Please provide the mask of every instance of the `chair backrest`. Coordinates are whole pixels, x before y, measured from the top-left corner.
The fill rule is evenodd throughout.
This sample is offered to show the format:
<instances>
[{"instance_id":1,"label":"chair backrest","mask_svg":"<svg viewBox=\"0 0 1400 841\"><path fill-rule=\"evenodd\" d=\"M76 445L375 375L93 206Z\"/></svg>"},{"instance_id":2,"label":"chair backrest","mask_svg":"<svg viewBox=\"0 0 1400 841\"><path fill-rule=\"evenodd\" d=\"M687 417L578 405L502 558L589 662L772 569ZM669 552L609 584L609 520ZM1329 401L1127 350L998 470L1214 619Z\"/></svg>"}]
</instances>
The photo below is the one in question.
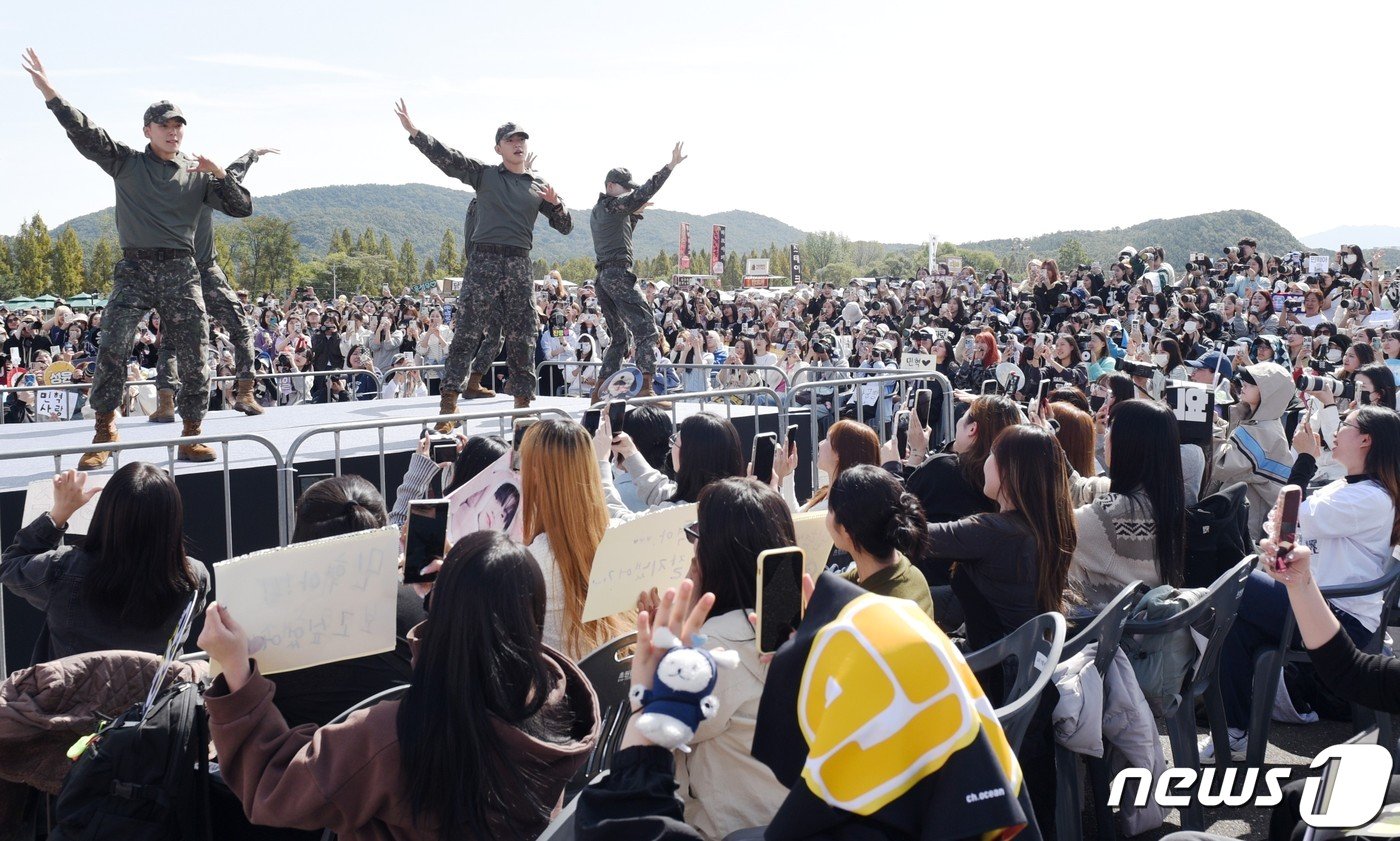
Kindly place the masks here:
<instances>
[{"instance_id":1,"label":"chair backrest","mask_svg":"<svg viewBox=\"0 0 1400 841\"><path fill-rule=\"evenodd\" d=\"M1326 599L1372 595L1382 593L1380 620L1376 631L1364 649L1364 653L1380 653L1392 613L1400 594L1400 560L1393 555L1386 564L1381 576L1369 581L1352 584L1333 585L1319 588Z\"/></svg>"},{"instance_id":2,"label":"chair backrest","mask_svg":"<svg viewBox=\"0 0 1400 841\"><path fill-rule=\"evenodd\" d=\"M1094 666L1101 675L1105 675L1114 657L1130 614L1139 597L1138 588L1144 584L1141 580L1135 580L1124 587L1117 596L1102 608L1098 614L1073 637L1066 641L1060 658L1062 662L1080 653L1091 643L1098 643Z\"/></svg>"},{"instance_id":3,"label":"chair backrest","mask_svg":"<svg viewBox=\"0 0 1400 841\"><path fill-rule=\"evenodd\" d=\"M1169 618L1153 621L1128 621L1122 634L1147 636L1172 633L1191 627L1208 615L1214 620L1205 653L1197 661L1194 668L1188 668L1183 683L1187 697L1195 697L1204 692L1216 670L1221 650L1234 619L1256 556L1250 555L1216 578L1199 602Z\"/></svg>"},{"instance_id":4,"label":"chair backrest","mask_svg":"<svg viewBox=\"0 0 1400 841\"><path fill-rule=\"evenodd\" d=\"M1065 640L1066 625L1063 614L1054 612L1038 615L1002 639L964 657L974 673L996 667L1009 658L1015 658L1016 673L1005 693L1006 702L995 710L1013 750L1018 750L1042 694L1060 661Z\"/></svg>"},{"instance_id":5,"label":"chair backrest","mask_svg":"<svg viewBox=\"0 0 1400 841\"><path fill-rule=\"evenodd\" d=\"M621 740L631 714L630 695L632 655L636 642L636 635L634 631L605 644L578 662L578 666L592 685L599 701L600 719L600 732L598 740L587 761L566 787L566 797L571 797L591 780L609 767L611 759Z\"/></svg>"}]
</instances>

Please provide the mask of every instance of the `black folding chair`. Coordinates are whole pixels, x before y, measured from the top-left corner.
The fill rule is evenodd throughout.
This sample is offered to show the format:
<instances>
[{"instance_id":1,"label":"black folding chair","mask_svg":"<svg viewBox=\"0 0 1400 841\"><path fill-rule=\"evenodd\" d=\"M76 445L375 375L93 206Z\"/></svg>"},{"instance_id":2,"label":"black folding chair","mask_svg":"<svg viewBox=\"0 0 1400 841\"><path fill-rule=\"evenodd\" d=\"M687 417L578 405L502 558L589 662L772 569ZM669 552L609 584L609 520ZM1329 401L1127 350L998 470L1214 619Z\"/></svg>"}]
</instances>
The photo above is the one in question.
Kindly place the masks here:
<instances>
[{"instance_id":1,"label":"black folding chair","mask_svg":"<svg viewBox=\"0 0 1400 841\"><path fill-rule=\"evenodd\" d=\"M637 636L634 631L605 644L579 661L578 665L592 685L598 697L601 722L600 734L595 746L584 765L570 781L565 790L565 800L571 799L592 780L608 768L622 738L631 713L629 694L631 683L631 663Z\"/></svg>"},{"instance_id":2,"label":"black folding chair","mask_svg":"<svg viewBox=\"0 0 1400 841\"><path fill-rule=\"evenodd\" d=\"M1296 618L1290 609L1280 629L1280 643L1278 647L1261 652L1255 660L1246 764L1252 768L1263 765L1281 668L1286 662L1309 663L1309 656L1305 650L1293 647L1292 642L1296 626ZM1380 577L1366 582L1348 585L1337 585L1319 588L1326 599L1383 594L1380 618L1377 628L1362 648L1362 653L1377 654L1382 650L1391 615L1400 591L1400 562L1392 557ZM1390 714L1377 712L1351 703L1353 732L1362 732L1374 724L1379 730L1378 740L1394 757L1396 746Z\"/></svg>"},{"instance_id":3,"label":"black folding chair","mask_svg":"<svg viewBox=\"0 0 1400 841\"><path fill-rule=\"evenodd\" d=\"M1006 702L995 711L1013 751L1018 751L1042 693L1051 680L1052 673L1060 661L1065 639L1066 626L1063 614L1053 612L1039 615L1021 626L1003 639L967 655L965 659L972 671L981 672L1000 667L1009 659L1015 659L1015 675L1005 693Z\"/></svg>"},{"instance_id":4,"label":"black folding chair","mask_svg":"<svg viewBox=\"0 0 1400 841\"><path fill-rule=\"evenodd\" d=\"M1094 666L1100 677L1104 677L1117 652L1123 631L1132 610L1139 598L1139 587L1144 584L1139 580L1126 585L1082 630L1065 643L1060 659L1062 663L1079 654L1091 643L1097 644ZM1057 778L1057 837L1066 839L1083 838L1082 820L1083 796L1079 776L1080 755L1056 742L1055 747L1055 763ZM1107 807L1109 780L1107 762L1101 758L1084 756L1093 792L1100 838L1111 838L1115 835L1112 810ZM1105 683L1104 700L1107 704L1107 687Z\"/></svg>"},{"instance_id":5,"label":"black folding chair","mask_svg":"<svg viewBox=\"0 0 1400 841\"><path fill-rule=\"evenodd\" d=\"M1175 633L1209 621L1211 631L1205 651L1185 674L1180 692L1173 695L1163 709L1175 767L1200 770L1200 758L1196 741L1195 700L1203 697L1210 717L1217 760L1229 755L1223 700L1216 678L1220 654L1230 628L1233 624L1241 597L1255 558L1250 555L1213 581L1202 601L1167 619L1151 621L1127 621L1122 635L1146 636ZM1201 831L1204 827L1204 810L1197 800L1182 812L1182 829Z\"/></svg>"}]
</instances>

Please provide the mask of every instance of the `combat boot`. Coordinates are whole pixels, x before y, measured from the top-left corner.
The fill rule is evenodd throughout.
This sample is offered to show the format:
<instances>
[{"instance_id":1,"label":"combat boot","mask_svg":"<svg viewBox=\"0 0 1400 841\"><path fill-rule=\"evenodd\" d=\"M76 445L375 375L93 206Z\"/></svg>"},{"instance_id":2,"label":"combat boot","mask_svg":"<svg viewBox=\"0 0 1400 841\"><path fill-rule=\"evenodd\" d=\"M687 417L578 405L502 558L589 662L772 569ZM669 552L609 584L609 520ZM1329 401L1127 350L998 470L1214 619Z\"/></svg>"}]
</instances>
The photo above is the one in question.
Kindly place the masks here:
<instances>
[{"instance_id":1,"label":"combat boot","mask_svg":"<svg viewBox=\"0 0 1400 841\"><path fill-rule=\"evenodd\" d=\"M657 396L654 390L653 380L654 375L650 374L642 374L640 382L640 387L637 398ZM671 409L673 404L669 401L657 401L654 405L662 409Z\"/></svg>"},{"instance_id":2,"label":"combat boot","mask_svg":"<svg viewBox=\"0 0 1400 841\"><path fill-rule=\"evenodd\" d=\"M158 389L158 408L148 416L148 422L171 423L175 417L175 391L171 389Z\"/></svg>"},{"instance_id":3,"label":"combat boot","mask_svg":"<svg viewBox=\"0 0 1400 841\"><path fill-rule=\"evenodd\" d=\"M468 399L495 398L496 392L481 384L482 376L481 374L472 373L469 377L465 390L461 393L463 398Z\"/></svg>"},{"instance_id":4,"label":"combat boot","mask_svg":"<svg viewBox=\"0 0 1400 841\"><path fill-rule=\"evenodd\" d=\"M232 408L247 415L252 416L263 414L264 410L256 401L253 394L255 381L251 379L241 379L236 381L236 395Z\"/></svg>"},{"instance_id":5,"label":"combat boot","mask_svg":"<svg viewBox=\"0 0 1400 841\"><path fill-rule=\"evenodd\" d=\"M214 461L216 456L213 450L208 446L202 443L184 444L178 447L177 459L182 461L197 462L207 462ZM182 436L189 437L201 434L201 423L197 420L184 419Z\"/></svg>"},{"instance_id":6,"label":"combat boot","mask_svg":"<svg viewBox=\"0 0 1400 841\"><path fill-rule=\"evenodd\" d=\"M95 436L92 443L110 443L118 441L115 425L115 412L96 412ZM98 469L104 466L111 451L92 451L84 454L78 462L78 469L86 471Z\"/></svg>"},{"instance_id":7,"label":"combat boot","mask_svg":"<svg viewBox=\"0 0 1400 841\"><path fill-rule=\"evenodd\" d=\"M440 391L440 400L439 415L451 415L457 413L457 404L458 392L446 389ZM443 435L451 435L456 425L453 421L441 421L433 427L437 433Z\"/></svg>"}]
</instances>

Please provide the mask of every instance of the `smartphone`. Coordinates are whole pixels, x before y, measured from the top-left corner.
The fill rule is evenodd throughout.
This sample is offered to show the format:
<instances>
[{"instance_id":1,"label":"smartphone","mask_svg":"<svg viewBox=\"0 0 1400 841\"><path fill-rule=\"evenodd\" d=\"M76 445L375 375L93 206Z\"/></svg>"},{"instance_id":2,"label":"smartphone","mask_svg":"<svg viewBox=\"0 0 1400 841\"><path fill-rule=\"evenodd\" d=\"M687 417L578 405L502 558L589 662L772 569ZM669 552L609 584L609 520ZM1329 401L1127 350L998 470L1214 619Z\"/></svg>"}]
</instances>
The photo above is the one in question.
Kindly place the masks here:
<instances>
[{"instance_id":1,"label":"smartphone","mask_svg":"<svg viewBox=\"0 0 1400 841\"><path fill-rule=\"evenodd\" d=\"M458 452L456 438L432 436L432 441L430 445L430 458L436 464L447 464L454 463Z\"/></svg>"},{"instance_id":2,"label":"smartphone","mask_svg":"<svg viewBox=\"0 0 1400 841\"><path fill-rule=\"evenodd\" d=\"M625 423L626 411L626 401L613 401L608 404L608 413L611 432L615 435L623 431Z\"/></svg>"},{"instance_id":3,"label":"smartphone","mask_svg":"<svg viewBox=\"0 0 1400 841\"><path fill-rule=\"evenodd\" d=\"M537 421L532 418L516 418L513 424L513 431L512 448L518 455L524 438L529 429Z\"/></svg>"},{"instance_id":4,"label":"smartphone","mask_svg":"<svg viewBox=\"0 0 1400 841\"><path fill-rule=\"evenodd\" d=\"M408 517L405 524L405 548L404 583L420 583L435 579L435 573L424 574L423 569L435 560L445 556L448 500L423 500L410 503Z\"/></svg>"},{"instance_id":5,"label":"smartphone","mask_svg":"<svg viewBox=\"0 0 1400 841\"><path fill-rule=\"evenodd\" d=\"M761 433L756 435L753 441L751 461L755 478L766 485L772 480L774 457L777 444L777 433Z\"/></svg>"},{"instance_id":6,"label":"smartphone","mask_svg":"<svg viewBox=\"0 0 1400 841\"><path fill-rule=\"evenodd\" d=\"M921 424L925 429L929 428L931 410L932 394L932 389L922 388L916 390L914 401L914 410Z\"/></svg>"},{"instance_id":7,"label":"smartphone","mask_svg":"<svg viewBox=\"0 0 1400 841\"><path fill-rule=\"evenodd\" d=\"M296 478L296 498L300 499L309 487L322 480L332 478L334 474L325 473L307 474L297 473Z\"/></svg>"},{"instance_id":8,"label":"smartphone","mask_svg":"<svg viewBox=\"0 0 1400 841\"><path fill-rule=\"evenodd\" d=\"M596 434L600 421L601 409L589 409L584 412L582 420L582 424L586 431L591 435Z\"/></svg>"},{"instance_id":9,"label":"smartphone","mask_svg":"<svg viewBox=\"0 0 1400 841\"><path fill-rule=\"evenodd\" d=\"M36 375L32 373L26 373L23 379L24 386L35 386L37 383Z\"/></svg>"},{"instance_id":10,"label":"smartphone","mask_svg":"<svg viewBox=\"0 0 1400 841\"><path fill-rule=\"evenodd\" d=\"M798 424L791 424L786 427L785 435L783 439L783 443L785 447L790 447L794 444L798 429Z\"/></svg>"},{"instance_id":11,"label":"smartphone","mask_svg":"<svg viewBox=\"0 0 1400 841\"><path fill-rule=\"evenodd\" d=\"M1296 540L1298 523L1299 509L1302 497L1302 489L1296 485L1286 485L1280 490L1276 505L1277 524L1277 553L1274 559L1274 569L1281 572L1285 568L1284 559Z\"/></svg>"},{"instance_id":12,"label":"smartphone","mask_svg":"<svg viewBox=\"0 0 1400 841\"><path fill-rule=\"evenodd\" d=\"M757 596L756 611L758 632L756 636L757 651L761 654L774 653L797 626L803 614L802 579L806 553L798 547L786 547L762 551L757 558Z\"/></svg>"},{"instance_id":13,"label":"smartphone","mask_svg":"<svg viewBox=\"0 0 1400 841\"><path fill-rule=\"evenodd\" d=\"M896 437L899 457L902 459L906 458L908 453L908 413L901 413L903 417L899 417L896 421Z\"/></svg>"}]
</instances>

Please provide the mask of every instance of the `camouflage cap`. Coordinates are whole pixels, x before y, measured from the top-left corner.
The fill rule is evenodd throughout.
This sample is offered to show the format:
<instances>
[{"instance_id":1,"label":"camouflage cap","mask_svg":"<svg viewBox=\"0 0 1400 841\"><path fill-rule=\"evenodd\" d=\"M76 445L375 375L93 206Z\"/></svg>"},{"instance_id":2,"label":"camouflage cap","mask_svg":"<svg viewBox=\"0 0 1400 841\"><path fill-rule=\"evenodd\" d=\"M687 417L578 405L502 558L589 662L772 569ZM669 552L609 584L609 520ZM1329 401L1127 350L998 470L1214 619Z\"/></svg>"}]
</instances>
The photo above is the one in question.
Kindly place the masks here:
<instances>
[{"instance_id":1,"label":"camouflage cap","mask_svg":"<svg viewBox=\"0 0 1400 841\"><path fill-rule=\"evenodd\" d=\"M632 182L632 176L629 170L625 168L619 167L610 170L605 179L605 183L614 183L624 187L630 190L637 189L637 185Z\"/></svg>"},{"instance_id":2,"label":"camouflage cap","mask_svg":"<svg viewBox=\"0 0 1400 841\"><path fill-rule=\"evenodd\" d=\"M498 144L513 135L519 134L528 140L529 134L522 127L513 122L507 122L496 129L495 136L495 143Z\"/></svg>"},{"instance_id":3,"label":"camouflage cap","mask_svg":"<svg viewBox=\"0 0 1400 841\"><path fill-rule=\"evenodd\" d=\"M183 123L187 124L187 120L179 108L167 100L162 100L149 106L144 113L143 125L149 125L153 123L162 124L171 119L178 119Z\"/></svg>"}]
</instances>

